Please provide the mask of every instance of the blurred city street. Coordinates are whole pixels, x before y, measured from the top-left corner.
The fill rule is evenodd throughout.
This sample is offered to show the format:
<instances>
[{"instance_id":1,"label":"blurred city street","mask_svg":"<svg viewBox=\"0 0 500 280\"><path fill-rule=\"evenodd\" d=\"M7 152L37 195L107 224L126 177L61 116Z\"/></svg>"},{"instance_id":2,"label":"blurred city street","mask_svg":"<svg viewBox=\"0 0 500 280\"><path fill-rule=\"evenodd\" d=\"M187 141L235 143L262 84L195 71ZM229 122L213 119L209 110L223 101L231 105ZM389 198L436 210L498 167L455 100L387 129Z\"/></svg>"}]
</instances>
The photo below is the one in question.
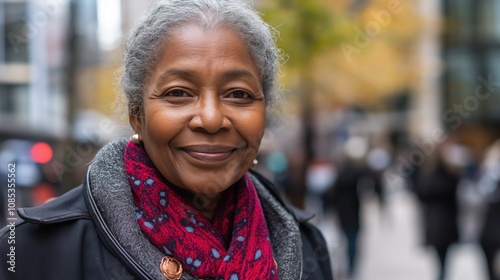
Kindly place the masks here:
<instances>
[{"instance_id":1,"label":"blurred city street","mask_svg":"<svg viewBox=\"0 0 500 280\"><path fill-rule=\"evenodd\" d=\"M434 280L437 276L437 258L431 249L421 245L418 202L413 194L403 191L397 191L390 194L387 201L387 209L381 213L377 200L370 198L365 199L362 212L362 220L363 226L361 231L360 242L358 280ZM456 245L450 249L447 270L448 280L486 280L486 269L480 247L474 244L462 244ZM334 218L330 215L321 226L323 232L329 244L332 255L332 263L337 279L344 280L338 276L345 262L343 242L336 227Z\"/></svg>"}]
</instances>

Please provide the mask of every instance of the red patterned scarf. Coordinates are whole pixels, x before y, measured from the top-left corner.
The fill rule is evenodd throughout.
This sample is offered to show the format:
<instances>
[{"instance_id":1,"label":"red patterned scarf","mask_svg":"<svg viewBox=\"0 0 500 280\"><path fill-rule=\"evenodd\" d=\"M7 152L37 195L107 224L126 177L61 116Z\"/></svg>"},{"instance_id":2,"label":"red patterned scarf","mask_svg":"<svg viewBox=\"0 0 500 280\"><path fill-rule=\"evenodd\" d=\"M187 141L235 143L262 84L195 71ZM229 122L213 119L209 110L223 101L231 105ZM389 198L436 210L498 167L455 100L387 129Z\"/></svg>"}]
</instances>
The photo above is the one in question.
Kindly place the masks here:
<instances>
[{"instance_id":1,"label":"red patterned scarf","mask_svg":"<svg viewBox=\"0 0 500 280\"><path fill-rule=\"evenodd\" d=\"M274 260L265 218L255 188L247 174L232 186L226 190L216 211L213 222L210 221L186 199L169 187L168 183L156 168L141 146L129 142L125 150L124 157L125 166L133 196L137 220L140 228L145 235L159 250L181 262L185 271L195 277L233 280L256 279L278 279L277 268Z\"/></svg>"}]
</instances>

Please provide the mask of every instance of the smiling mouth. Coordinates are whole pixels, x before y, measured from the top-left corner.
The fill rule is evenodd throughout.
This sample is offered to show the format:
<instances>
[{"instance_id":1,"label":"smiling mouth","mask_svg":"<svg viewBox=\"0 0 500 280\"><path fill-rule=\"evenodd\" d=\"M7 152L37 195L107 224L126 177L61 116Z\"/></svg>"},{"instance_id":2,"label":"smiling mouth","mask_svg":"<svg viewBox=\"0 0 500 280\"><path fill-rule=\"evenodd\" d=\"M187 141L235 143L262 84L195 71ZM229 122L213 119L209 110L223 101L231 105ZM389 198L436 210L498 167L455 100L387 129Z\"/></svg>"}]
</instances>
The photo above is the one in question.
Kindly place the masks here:
<instances>
[{"instance_id":1,"label":"smiling mouth","mask_svg":"<svg viewBox=\"0 0 500 280\"><path fill-rule=\"evenodd\" d=\"M191 157L200 161L211 162L216 162L223 161L230 157L236 149L231 147L213 146L191 146L182 148L183 151L187 153Z\"/></svg>"}]
</instances>

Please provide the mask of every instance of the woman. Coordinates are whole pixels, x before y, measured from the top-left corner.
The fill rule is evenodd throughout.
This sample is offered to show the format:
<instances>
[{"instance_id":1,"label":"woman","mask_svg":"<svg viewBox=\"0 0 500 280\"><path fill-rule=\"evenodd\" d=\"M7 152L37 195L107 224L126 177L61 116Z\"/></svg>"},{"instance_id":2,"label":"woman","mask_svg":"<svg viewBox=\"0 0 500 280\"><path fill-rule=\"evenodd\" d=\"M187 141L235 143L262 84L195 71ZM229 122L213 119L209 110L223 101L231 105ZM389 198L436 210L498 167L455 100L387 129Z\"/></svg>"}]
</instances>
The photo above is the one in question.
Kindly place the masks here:
<instances>
[{"instance_id":1,"label":"woman","mask_svg":"<svg viewBox=\"0 0 500 280\"><path fill-rule=\"evenodd\" d=\"M130 124L136 133L130 141L117 141L103 148L91 164L83 185L40 207L20 209L19 214L22 219L15 227L15 273L8 270L9 255L1 254L1 279L318 279L332 279L327 249L321 234L307 222L310 217L285 205L268 181L249 169L256 156L265 126L266 109L275 99L275 73L279 63L279 55L268 27L250 6L235 1L209 0L172 0L158 2L134 29L126 46L122 88L127 99ZM10 232L7 227L2 233L0 241L2 252L9 250L8 239Z\"/></svg>"}]
</instances>

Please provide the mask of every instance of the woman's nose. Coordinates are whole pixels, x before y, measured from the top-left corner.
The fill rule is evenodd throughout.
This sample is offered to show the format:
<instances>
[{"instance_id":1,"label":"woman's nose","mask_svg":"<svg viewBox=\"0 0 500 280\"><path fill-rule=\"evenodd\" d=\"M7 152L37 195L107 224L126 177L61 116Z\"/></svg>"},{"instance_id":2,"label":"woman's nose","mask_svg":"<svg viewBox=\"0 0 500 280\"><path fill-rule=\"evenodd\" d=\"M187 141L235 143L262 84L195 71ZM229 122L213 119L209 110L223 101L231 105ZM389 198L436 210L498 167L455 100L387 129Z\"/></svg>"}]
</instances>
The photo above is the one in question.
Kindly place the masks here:
<instances>
[{"instance_id":1,"label":"woman's nose","mask_svg":"<svg viewBox=\"0 0 500 280\"><path fill-rule=\"evenodd\" d=\"M225 130L229 129L231 125L230 121L226 115L224 108L224 104L219 100L219 96L212 96L208 97L202 96L199 100L197 105L195 108L196 111L193 116L188 126L193 130L204 131L210 133L215 133L221 130Z\"/></svg>"}]
</instances>

